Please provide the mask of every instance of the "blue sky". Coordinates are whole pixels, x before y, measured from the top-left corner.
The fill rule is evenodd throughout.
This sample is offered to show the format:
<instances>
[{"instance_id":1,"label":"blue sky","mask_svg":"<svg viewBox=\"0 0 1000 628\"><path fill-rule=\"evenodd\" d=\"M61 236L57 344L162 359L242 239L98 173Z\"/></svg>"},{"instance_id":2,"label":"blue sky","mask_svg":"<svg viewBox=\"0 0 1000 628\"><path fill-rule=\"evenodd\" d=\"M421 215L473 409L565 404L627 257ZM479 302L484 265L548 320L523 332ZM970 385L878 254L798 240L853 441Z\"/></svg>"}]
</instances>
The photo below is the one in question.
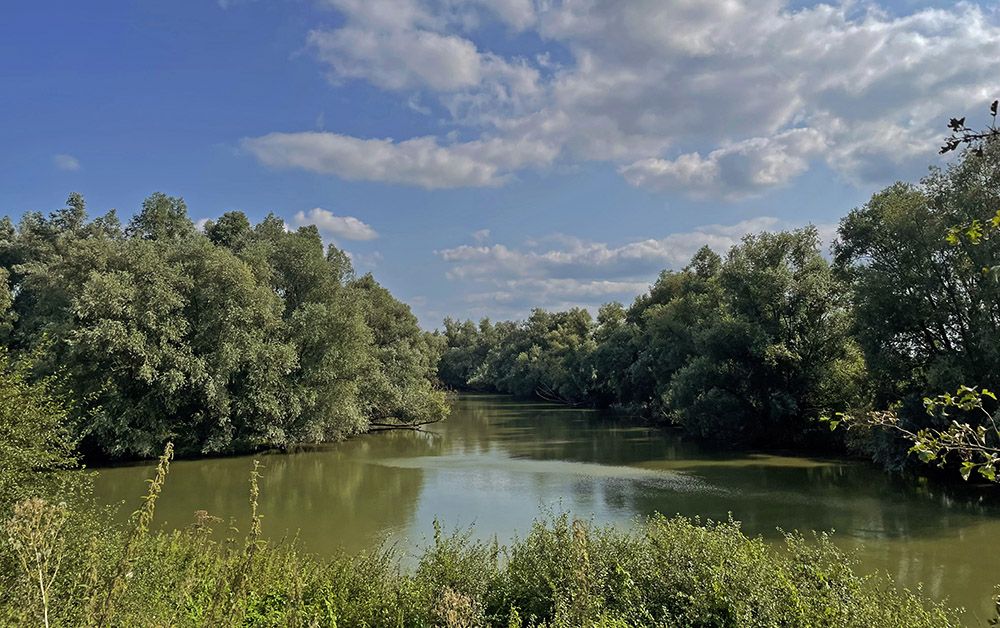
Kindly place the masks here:
<instances>
[{"instance_id":1,"label":"blue sky","mask_svg":"<svg viewBox=\"0 0 1000 628\"><path fill-rule=\"evenodd\" d=\"M445 316L521 317L532 307L592 306L612 299L628 302L664 267L679 267L703 243L723 250L748 231L816 224L828 238L841 216L893 179L916 179L932 164L949 115L981 112L1000 91L1000 17L992 3L916 2L821 4L775 0L545 0L259 0L90 2L9 2L0 24L0 210L12 215L59 208L70 191L82 192L95 215L113 207L127 218L153 190L184 197L195 220L238 208L257 220L273 210L293 225L317 222L326 239L351 252L360 271L371 271L432 328Z\"/></svg>"}]
</instances>

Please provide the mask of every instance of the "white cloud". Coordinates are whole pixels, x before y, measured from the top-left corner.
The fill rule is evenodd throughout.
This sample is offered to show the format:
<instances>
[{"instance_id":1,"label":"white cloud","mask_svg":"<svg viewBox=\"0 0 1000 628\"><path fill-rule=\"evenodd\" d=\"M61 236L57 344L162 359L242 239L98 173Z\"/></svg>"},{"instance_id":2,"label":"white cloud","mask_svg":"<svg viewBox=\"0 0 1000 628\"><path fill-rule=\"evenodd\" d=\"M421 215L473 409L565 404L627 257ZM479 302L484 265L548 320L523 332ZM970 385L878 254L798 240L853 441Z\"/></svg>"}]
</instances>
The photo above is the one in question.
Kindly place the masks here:
<instances>
[{"instance_id":1,"label":"white cloud","mask_svg":"<svg viewBox=\"0 0 1000 628\"><path fill-rule=\"evenodd\" d=\"M492 313L519 316L535 305L552 309L578 306L593 307L609 300L630 301L645 290L661 270L682 268L703 245L723 255L747 234L799 226L772 217L762 216L727 225L715 224L702 226L689 231L672 233L659 238L632 241L617 245L600 242L591 242L563 235L550 236L537 241L529 241L517 248L501 244L485 245L464 245L435 252L449 267L447 278L461 284L466 301ZM836 225L816 225L822 241L827 244L835 232Z\"/></svg>"},{"instance_id":2,"label":"white cloud","mask_svg":"<svg viewBox=\"0 0 1000 628\"><path fill-rule=\"evenodd\" d=\"M357 218L349 216L337 216L328 210L317 207L306 212L300 211L294 215L293 222L296 226L315 225L323 236L333 239L338 239L364 241L376 239L379 235L372 227Z\"/></svg>"},{"instance_id":3,"label":"white cloud","mask_svg":"<svg viewBox=\"0 0 1000 628\"><path fill-rule=\"evenodd\" d=\"M534 23L537 18L533 0L475 0L479 4L495 13L504 23L516 30L523 30Z\"/></svg>"},{"instance_id":4,"label":"white cloud","mask_svg":"<svg viewBox=\"0 0 1000 628\"><path fill-rule=\"evenodd\" d=\"M397 30L425 26L431 26L439 21L421 0L319 0L323 3L337 9L353 22L372 29L383 30Z\"/></svg>"},{"instance_id":5,"label":"white cloud","mask_svg":"<svg viewBox=\"0 0 1000 628\"><path fill-rule=\"evenodd\" d=\"M397 141L363 139L340 135L277 134L245 140L263 162L363 179L435 188L501 185L520 169L593 160L611 162L631 184L698 197L738 198L786 185L821 161L851 183L872 183L919 174L934 156L946 119L993 99L1000 90L995 54L1000 45L1000 25L995 14L970 3L891 14L872 3L838 2L793 8L789 0L497 0L319 0L336 9L343 23L335 28L319 26L309 34L309 47L335 81L363 80L425 110L447 112L441 137L419 137ZM546 49L499 54L477 43L477 34L496 22L513 31L525 31L545 43ZM502 157L489 153L488 146L503 146ZM459 133L464 141L446 140L450 132Z\"/></svg>"},{"instance_id":6,"label":"white cloud","mask_svg":"<svg viewBox=\"0 0 1000 628\"><path fill-rule=\"evenodd\" d=\"M78 159L72 155L68 154L58 154L53 156L53 163L57 169L65 171L77 171L81 169L81 165Z\"/></svg>"},{"instance_id":7,"label":"white cloud","mask_svg":"<svg viewBox=\"0 0 1000 628\"><path fill-rule=\"evenodd\" d=\"M442 259L452 265L447 275L453 279L535 278L610 279L628 277L650 276L665 267L676 268L684 265L704 244L723 253L745 234L776 228L781 222L773 217L760 217L729 225L707 225L688 232L671 234L659 239L638 240L615 246L599 242L590 242L563 235L549 237L545 241L528 243L526 248L512 249L502 244L484 245L464 245L436 252ZM550 243L550 248L542 248L546 243Z\"/></svg>"},{"instance_id":8,"label":"white cloud","mask_svg":"<svg viewBox=\"0 0 1000 628\"><path fill-rule=\"evenodd\" d=\"M820 133L812 129L794 129L769 138L755 138L712 151L704 159L699 153L688 153L671 160L656 158L644 159L623 167L618 170L630 184L661 190L677 189L696 197L740 198L785 184L808 169L810 158L819 155L826 147L826 142Z\"/></svg>"},{"instance_id":9,"label":"white cloud","mask_svg":"<svg viewBox=\"0 0 1000 628\"><path fill-rule=\"evenodd\" d=\"M347 19L346 24L336 29L314 29L307 35L307 46L329 69L329 76L335 82L347 79L362 79L386 90L426 90L451 93L466 91L468 96L479 92L479 97L512 98L515 93L529 93L536 90L539 72L518 59L507 59L493 53L481 51L461 30L477 20L469 11L463 11L462 3L439 2L432 6L411 0L326 0L340 9ZM530 0L505 0L494 5L486 0L475 0L511 24L525 26L533 14Z\"/></svg>"},{"instance_id":10,"label":"white cloud","mask_svg":"<svg viewBox=\"0 0 1000 628\"><path fill-rule=\"evenodd\" d=\"M948 10L925 9L899 18L853 2L791 10L786 2L772 0L712 2L640 0L625 2L596 1L552 3L541 15L542 32L571 45L578 63L553 82L553 97L581 129L600 128L600 139L575 142L581 158L600 158L600 154L625 156L632 149L653 153L636 156L640 167L622 170L656 189L681 191L696 196L738 197L786 184L821 157L820 152L787 145L789 129L812 133L814 146L822 142L822 156L833 169L853 181L885 180L922 170L933 156L947 116L987 99L1000 88L990 52L1000 46L1000 24L972 4L959 4ZM675 146L691 146L682 159L667 159L662 153ZM767 149L779 154L769 165L761 162ZM641 146L637 138L654 146Z\"/></svg>"},{"instance_id":11,"label":"white cloud","mask_svg":"<svg viewBox=\"0 0 1000 628\"><path fill-rule=\"evenodd\" d=\"M309 34L308 42L319 58L330 66L335 78L365 78L378 87L393 90L411 89L424 87L439 91L450 91L478 84L483 76L483 59L472 42L459 37L415 30L379 32L358 28L343 28L333 31L314 31Z\"/></svg>"},{"instance_id":12,"label":"white cloud","mask_svg":"<svg viewBox=\"0 0 1000 628\"><path fill-rule=\"evenodd\" d=\"M475 318L488 315L496 319L519 319L525 317L530 310L536 307L557 311L580 307L589 309L594 313L599 305L611 301L630 302L649 287L649 281L590 281L570 279L529 279L499 282L493 289L463 293L463 299L469 316ZM439 320L444 314L429 318Z\"/></svg>"},{"instance_id":13,"label":"white cloud","mask_svg":"<svg viewBox=\"0 0 1000 628\"><path fill-rule=\"evenodd\" d=\"M216 3L219 8L226 10L236 7L240 5L251 3L257 0L216 0Z\"/></svg>"},{"instance_id":14,"label":"white cloud","mask_svg":"<svg viewBox=\"0 0 1000 628\"><path fill-rule=\"evenodd\" d=\"M406 104L408 108L422 115L429 116L432 112L428 106L422 104L418 95L414 94L409 97Z\"/></svg>"},{"instance_id":15,"label":"white cloud","mask_svg":"<svg viewBox=\"0 0 1000 628\"><path fill-rule=\"evenodd\" d=\"M490 229L481 229L472 233L472 239L478 243L481 243L488 240L490 237L491 233Z\"/></svg>"},{"instance_id":16,"label":"white cloud","mask_svg":"<svg viewBox=\"0 0 1000 628\"><path fill-rule=\"evenodd\" d=\"M384 258L380 252L376 251L371 253L356 253L346 252L358 270L368 271L376 269L380 265Z\"/></svg>"},{"instance_id":17,"label":"white cloud","mask_svg":"<svg viewBox=\"0 0 1000 628\"><path fill-rule=\"evenodd\" d=\"M430 189L441 188L497 186L507 180L511 172L527 165L539 165L551 162L555 155L555 150L539 142L486 139L462 143L441 145L434 137L420 137L398 142L388 139L364 139L332 133L317 132L273 133L260 137L243 139L242 146L267 166L299 168L319 173L334 174L348 180L366 180L415 185Z\"/></svg>"}]
</instances>

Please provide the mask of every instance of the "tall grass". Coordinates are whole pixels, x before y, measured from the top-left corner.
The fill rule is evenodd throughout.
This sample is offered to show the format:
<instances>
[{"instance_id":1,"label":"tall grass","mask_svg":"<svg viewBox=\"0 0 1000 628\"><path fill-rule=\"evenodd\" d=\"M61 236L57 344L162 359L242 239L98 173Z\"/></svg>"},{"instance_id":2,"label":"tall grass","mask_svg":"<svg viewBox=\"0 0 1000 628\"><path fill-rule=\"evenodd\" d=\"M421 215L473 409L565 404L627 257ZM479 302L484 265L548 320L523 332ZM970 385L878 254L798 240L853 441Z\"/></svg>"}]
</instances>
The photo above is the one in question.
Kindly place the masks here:
<instances>
[{"instance_id":1,"label":"tall grass","mask_svg":"<svg viewBox=\"0 0 1000 628\"><path fill-rule=\"evenodd\" d=\"M293 543L268 543L263 539L258 508L260 466L255 462L249 476L251 516L245 537L219 541L210 531L221 521L200 510L189 527L175 532L149 532L156 501L167 477L171 453L168 447L130 528L103 534L91 518L63 516L48 502L23 502L7 524L8 538L0 554L0 567L20 565L0 596L0 624L23 626L291 626L314 627L393 626L468 628L479 626L522 628L660 626L728 627L767 626L947 627L959 625L954 612L912 591L896 588L885 577L856 575L852 561L821 535L809 540L791 534L781 549L744 535L737 522L707 523L683 518L650 517L627 530L600 527L564 514L538 520L526 535L505 547L476 540L469 531L446 534L436 522L434 539L412 570L402 569L399 553L388 547L321 560L302 551ZM45 565L39 567L25 548L44 548Z\"/></svg>"},{"instance_id":2,"label":"tall grass","mask_svg":"<svg viewBox=\"0 0 1000 628\"><path fill-rule=\"evenodd\" d=\"M114 622L115 600L122 595L134 573L133 568L138 553L151 525L155 511L155 505L166 481L170 462L173 456L173 445L169 442L159 460L154 478L147 481L149 485L141 506L133 515L134 524L115 567L107 581L102 601L94 623L98 626L107 626Z\"/></svg>"}]
</instances>

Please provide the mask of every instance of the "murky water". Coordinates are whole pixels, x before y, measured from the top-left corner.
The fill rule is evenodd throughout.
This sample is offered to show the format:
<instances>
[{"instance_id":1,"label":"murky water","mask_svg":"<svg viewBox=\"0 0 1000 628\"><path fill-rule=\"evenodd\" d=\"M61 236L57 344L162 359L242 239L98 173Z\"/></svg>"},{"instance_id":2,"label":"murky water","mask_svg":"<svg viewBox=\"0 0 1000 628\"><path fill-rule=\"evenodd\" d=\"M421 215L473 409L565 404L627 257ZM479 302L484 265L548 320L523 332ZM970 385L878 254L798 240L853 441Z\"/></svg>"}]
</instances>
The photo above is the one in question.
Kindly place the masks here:
<instances>
[{"instance_id":1,"label":"murky water","mask_svg":"<svg viewBox=\"0 0 1000 628\"><path fill-rule=\"evenodd\" d=\"M778 541L782 530L834 530L838 544L857 550L862 570L882 570L909 587L922 581L928 594L968 608L967 622L980 626L991 614L993 586L1000 582L1000 503L890 476L861 462L711 451L659 430L626 426L599 413L514 401L498 396L459 396L448 421L433 426L434 433L387 432L296 454L263 456L260 506L265 534L275 538L297 533L303 547L319 554L369 547L387 536L411 551L427 544L435 516L449 529L474 525L476 535L504 540L526 529L542 511L565 511L603 523L627 523L635 517L657 512L723 520L731 513L749 533ZM163 526L184 527L199 508L244 526L249 515L247 483L251 457L175 462L157 508L157 521ZM126 502L125 513L136 505L152 469L150 465L102 469L97 482L97 495L104 503Z\"/></svg>"}]
</instances>

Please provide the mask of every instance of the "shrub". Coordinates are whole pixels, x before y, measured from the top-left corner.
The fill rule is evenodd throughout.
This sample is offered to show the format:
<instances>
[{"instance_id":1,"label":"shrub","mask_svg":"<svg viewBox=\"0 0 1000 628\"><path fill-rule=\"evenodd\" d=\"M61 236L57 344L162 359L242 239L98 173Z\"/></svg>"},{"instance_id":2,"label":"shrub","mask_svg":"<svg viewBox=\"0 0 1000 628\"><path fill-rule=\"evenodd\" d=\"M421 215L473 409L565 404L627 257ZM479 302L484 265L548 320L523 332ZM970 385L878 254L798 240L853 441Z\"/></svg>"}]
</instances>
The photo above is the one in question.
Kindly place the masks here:
<instances>
[{"instance_id":1,"label":"shrub","mask_svg":"<svg viewBox=\"0 0 1000 628\"><path fill-rule=\"evenodd\" d=\"M598 527L563 515L536 522L527 536L502 549L472 540L468 533L438 534L413 571L403 570L397 552L384 548L354 556L342 555L323 560L301 552L293 543L262 544L249 556L244 542L215 540L204 520L182 531L142 535L133 552L133 565L111 602L113 621L105 622L89 600L107 590L106 579L121 559L124 534L113 544L89 553L95 564L78 561L64 567L47 600L51 625L308 626L587 626L608 628L622 626L779 626L938 627L959 625L954 612L915 593L896 588L883 576L857 576L852 561L822 536L810 540L791 534L781 548L744 536L737 522L707 523L681 518L652 517L627 530ZM0 593L0 619L7 625L29 625L37 621L39 604L26 585ZM85 552L98 541L67 531L59 537L66 553Z\"/></svg>"}]
</instances>

